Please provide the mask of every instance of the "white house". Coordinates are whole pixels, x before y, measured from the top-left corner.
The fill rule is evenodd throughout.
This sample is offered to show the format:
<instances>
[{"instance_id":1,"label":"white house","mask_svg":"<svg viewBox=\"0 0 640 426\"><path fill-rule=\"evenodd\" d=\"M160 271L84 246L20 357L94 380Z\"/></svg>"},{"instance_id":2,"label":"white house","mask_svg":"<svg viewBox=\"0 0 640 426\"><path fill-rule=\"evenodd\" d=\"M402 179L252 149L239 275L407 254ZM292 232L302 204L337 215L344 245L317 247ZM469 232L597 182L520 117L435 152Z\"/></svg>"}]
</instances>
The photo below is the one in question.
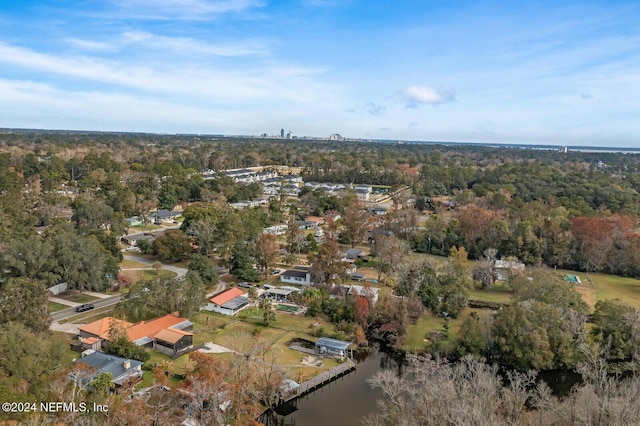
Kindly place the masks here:
<instances>
[{"instance_id":1,"label":"white house","mask_svg":"<svg viewBox=\"0 0 640 426\"><path fill-rule=\"evenodd\" d=\"M311 271L310 267L306 266L297 266L292 269L284 272L280 275L280 282L287 283L299 285L312 285L313 281L311 275Z\"/></svg>"}]
</instances>

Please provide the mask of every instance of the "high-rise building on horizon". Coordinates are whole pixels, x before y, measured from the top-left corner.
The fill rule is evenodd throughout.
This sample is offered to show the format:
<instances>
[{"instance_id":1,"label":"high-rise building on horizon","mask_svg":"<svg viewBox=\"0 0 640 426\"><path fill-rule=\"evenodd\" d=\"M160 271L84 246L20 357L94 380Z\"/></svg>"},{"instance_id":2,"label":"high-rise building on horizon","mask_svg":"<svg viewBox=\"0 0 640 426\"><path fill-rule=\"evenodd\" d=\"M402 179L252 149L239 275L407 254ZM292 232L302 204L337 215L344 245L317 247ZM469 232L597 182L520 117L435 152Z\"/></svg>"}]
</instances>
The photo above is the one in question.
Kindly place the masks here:
<instances>
[{"instance_id":1,"label":"high-rise building on horizon","mask_svg":"<svg viewBox=\"0 0 640 426\"><path fill-rule=\"evenodd\" d=\"M280 132L280 137L283 138L284 138L284 136L285 132L283 127Z\"/></svg>"}]
</instances>

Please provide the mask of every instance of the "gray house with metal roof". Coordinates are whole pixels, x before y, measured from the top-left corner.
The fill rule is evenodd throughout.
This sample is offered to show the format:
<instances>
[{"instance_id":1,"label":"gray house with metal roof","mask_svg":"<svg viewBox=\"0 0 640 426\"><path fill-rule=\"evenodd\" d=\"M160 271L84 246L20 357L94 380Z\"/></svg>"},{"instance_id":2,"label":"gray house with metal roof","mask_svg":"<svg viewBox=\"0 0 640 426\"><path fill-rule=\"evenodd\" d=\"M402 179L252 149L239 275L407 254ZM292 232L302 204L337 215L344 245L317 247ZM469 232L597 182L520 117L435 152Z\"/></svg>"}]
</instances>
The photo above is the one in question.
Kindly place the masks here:
<instances>
[{"instance_id":1,"label":"gray house with metal roof","mask_svg":"<svg viewBox=\"0 0 640 426\"><path fill-rule=\"evenodd\" d=\"M315 345L317 352L320 354L339 357L345 357L347 353L347 350L352 343L348 342L330 338L323 337L319 338Z\"/></svg>"}]
</instances>

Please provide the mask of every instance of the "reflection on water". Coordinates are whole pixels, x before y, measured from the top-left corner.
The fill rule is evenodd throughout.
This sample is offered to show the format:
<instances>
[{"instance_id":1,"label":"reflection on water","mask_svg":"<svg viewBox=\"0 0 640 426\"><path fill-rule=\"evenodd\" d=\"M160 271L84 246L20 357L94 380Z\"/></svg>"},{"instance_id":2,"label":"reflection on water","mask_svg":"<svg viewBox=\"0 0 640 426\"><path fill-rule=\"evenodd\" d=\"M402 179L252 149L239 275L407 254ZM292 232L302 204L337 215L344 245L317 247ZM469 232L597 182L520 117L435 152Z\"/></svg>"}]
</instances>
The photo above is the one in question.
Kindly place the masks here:
<instances>
[{"instance_id":1,"label":"reflection on water","mask_svg":"<svg viewBox=\"0 0 640 426\"><path fill-rule=\"evenodd\" d=\"M374 390L365 382L371 375L380 369L394 369L401 373L402 366L397 354L382 352L374 348L369 352L360 352L355 354L354 359L357 363L356 370L299 399L288 405L279 407L273 412L263 418L262 422L268 426L297 426L358 425L363 417L375 409L376 401L383 398L383 393L378 389Z\"/></svg>"}]
</instances>

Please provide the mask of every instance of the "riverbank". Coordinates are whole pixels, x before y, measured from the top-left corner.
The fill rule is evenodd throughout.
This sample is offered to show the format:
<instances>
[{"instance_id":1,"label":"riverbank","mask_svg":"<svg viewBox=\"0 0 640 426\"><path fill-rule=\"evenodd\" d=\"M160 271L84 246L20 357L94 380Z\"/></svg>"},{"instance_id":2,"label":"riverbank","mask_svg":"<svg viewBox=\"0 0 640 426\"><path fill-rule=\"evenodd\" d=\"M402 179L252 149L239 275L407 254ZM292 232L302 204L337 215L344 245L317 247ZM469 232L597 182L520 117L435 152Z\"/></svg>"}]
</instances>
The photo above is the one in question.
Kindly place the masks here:
<instances>
[{"instance_id":1,"label":"riverbank","mask_svg":"<svg viewBox=\"0 0 640 426\"><path fill-rule=\"evenodd\" d=\"M287 404L279 406L265 414L260 420L267 426L276 426L284 424L291 426L299 426L354 425L360 424L363 417L373 412L376 406L376 401L384 398L384 394L378 390L371 389L367 381L374 373L382 368L400 370L401 361L397 360L398 353L394 352L389 353L383 352L374 347L369 351L360 351L355 354L353 360L355 368L336 379Z\"/></svg>"}]
</instances>

